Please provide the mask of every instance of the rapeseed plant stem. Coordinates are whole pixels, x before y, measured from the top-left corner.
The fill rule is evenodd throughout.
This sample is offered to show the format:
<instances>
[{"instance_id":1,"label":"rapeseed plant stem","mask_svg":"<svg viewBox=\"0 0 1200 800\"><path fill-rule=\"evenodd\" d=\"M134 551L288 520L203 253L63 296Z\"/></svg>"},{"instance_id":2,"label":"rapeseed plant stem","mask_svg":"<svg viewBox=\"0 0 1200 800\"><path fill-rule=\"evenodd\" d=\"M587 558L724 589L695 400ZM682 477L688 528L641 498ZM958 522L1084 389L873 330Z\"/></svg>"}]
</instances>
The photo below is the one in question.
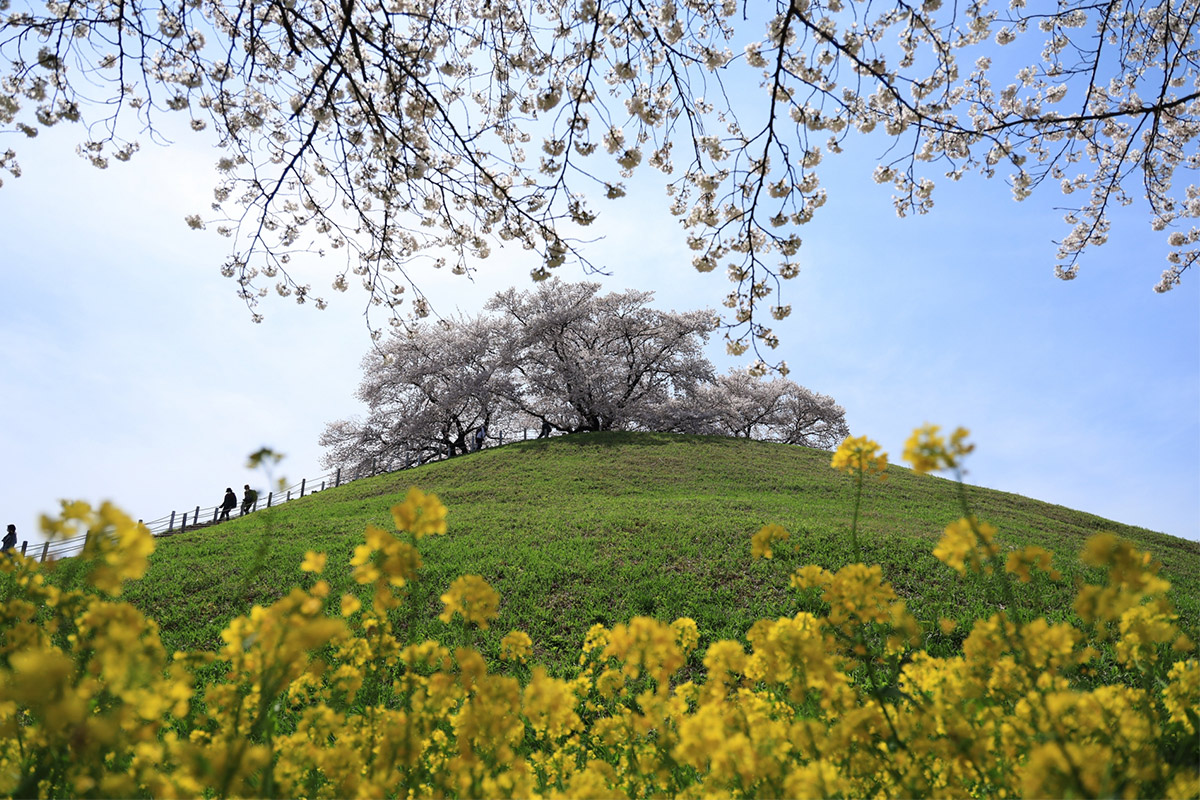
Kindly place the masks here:
<instances>
[{"instance_id":1,"label":"rapeseed plant stem","mask_svg":"<svg viewBox=\"0 0 1200 800\"><path fill-rule=\"evenodd\" d=\"M861 563L862 559L861 550L859 544L857 532L863 483L863 475L860 469L856 474L856 487L854 508L851 532L852 534L852 543L855 561Z\"/></svg>"},{"instance_id":2,"label":"rapeseed plant stem","mask_svg":"<svg viewBox=\"0 0 1200 800\"><path fill-rule=\"evenodd\" d=\"M863 486L864 475L870 473L878 474L881 480L886 480L887 454L879 451L879 445L865 436L859 437L847 437L835 452L830 465L855 477L855 499L851 531L855 562L863 562L857 532Z\"/></svg>"},{"instance_id":3,"label":"rapeseed plant stem","mask_svg":"<svg viewBox=\"0 0 1200 800\"><path fill-rule=\"evenodd\" d=\"M955 467L954 472L957 498L965 520L977 541L982 543L987 563L987 571L1000 586L1006 609L1011 607L1015 615L1017 608L1015 594L1006 566L1000 562L999 548L991 541L991 533L986 532L972 511L964 482L964 473L960 467Z\"/></svg>"}]
</instances>

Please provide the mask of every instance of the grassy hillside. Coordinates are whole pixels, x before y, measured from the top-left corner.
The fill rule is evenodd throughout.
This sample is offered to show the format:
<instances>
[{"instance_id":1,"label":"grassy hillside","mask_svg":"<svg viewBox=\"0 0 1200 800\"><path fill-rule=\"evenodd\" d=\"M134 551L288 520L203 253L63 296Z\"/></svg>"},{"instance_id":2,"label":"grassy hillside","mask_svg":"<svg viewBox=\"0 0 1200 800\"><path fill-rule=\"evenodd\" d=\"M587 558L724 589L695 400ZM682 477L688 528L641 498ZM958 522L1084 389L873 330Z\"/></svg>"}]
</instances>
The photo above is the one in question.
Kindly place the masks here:
<instances>
[{"instance_id":1,"label":"grassy hillside","mask_svg":"<svg viewBox=\"0 0 1200 800\"><path fill-rule=\"evenodd\" d=\"M449 534L421 541L425 564L410 604L416 636L435 635L448 645L469 634L436 621L442 591L460 574L479 573L501 594L501 618L483 637L483 650L494 652L501 635L515 627L532 635L537 659L559 672L576 659L585 631L596 621L608 625L642 614L668 620L687 615L697 620L704 644L718 638L740 638L755 619L796 612L799 602L788 588L788 575L807 562L834 569L853 560L848 532L853 508L853 479L829 468L829 453L802 448L720 438L618 433L582 435L526 442L349 484L212 528L160 539L147 578L127 588L127 598L159 622L167 648L214 648L228 619L314 578L298 570L303 554L310 549L329 553L325 577L336 594L362 591L349 577L348 561L368 522L392 528L389 509L412 484L437 494L449 509ZM953 482L891 466L888 482L868 481L860 523L864 561L878 564L927 629L931 652L956 649L966 631L943 635L935 623L940 616L968 622L998 607L999 595L978 579L962 578L930 554L945 525L960 516ZM1195 636L1200 622L1200 544L1103 520L1095 516L1001 492L969 488L976 514L998 528L1001 547L1039 544L1053 551L1064 581L1020 587L1027 611L1069 618L1075 580L1100 577L1079 566L1076 557L1087 536L1105 529L1131 539L1161 562L1186 629ZM750 536L768 521L782 524L792 535L771 561L751 561Z\"/></svg>"}]
</instances>

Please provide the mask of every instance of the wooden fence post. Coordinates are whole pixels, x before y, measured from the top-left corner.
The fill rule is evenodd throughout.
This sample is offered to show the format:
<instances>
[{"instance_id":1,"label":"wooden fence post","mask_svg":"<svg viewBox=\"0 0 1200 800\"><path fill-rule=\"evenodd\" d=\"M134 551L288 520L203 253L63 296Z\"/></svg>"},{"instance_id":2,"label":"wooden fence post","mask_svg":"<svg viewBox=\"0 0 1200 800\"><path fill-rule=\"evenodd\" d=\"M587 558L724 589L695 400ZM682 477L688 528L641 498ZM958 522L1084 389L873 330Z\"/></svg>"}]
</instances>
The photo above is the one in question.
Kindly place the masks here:
<instances>
[{"instance_id":1,"label":"wooden fence post","mask_svg":"<svg viewBox=\"0 0 1200 800\"><path fill-rule=\"evenodd\" d=\"M341 468L338 466L335 479L335 487L341 486L340 485Z\"/></svg>"},{"instance_id":2,"label":"wooden fence post","mask_svg":"<svg viewBox=\"0 0 1200 800\"><path fill-rule=\"evenodd\" d=\"M326 481L322 480L320 490L318 491L324 491L325 489L325 482Z\"/></svg>"},{"instance_id":3,"label":"wooden fence post","mask_svg":"<svg viewBox=\"0 0 1200 800\"><path fill-rule=\"evenodd\" d=\"M171 513L170 519L168 527L168 532L172 531L174 526L176 512L173 510Z\"/></svg>"},{"instance_id":4,"label":"wooden fence post","mask_svg":"<svg viewBox=\"0 0 1200 800\"><path fill-rule=\"evenodd\" d=\"M45 563L48 553L49 541L46 541L44 544L42 553L40 561Z\"/></svg>"},{"instance_id":5,"label":"wooden fence post","mask_svg":"<svg viewBox=\"0 0 1200 800\"><path fill-rule=\"evenodd\" d=\"M21 555L23 556L27 553L26 552L28 542L26 541L22 541L21 551Z\"/></svg>"},{"instance_id":6,"label":"wooden fence post","mask_svg":"<svg viewBox=\"0 0 1200 800\"><path fill-rule=\"evenodd\" d=\"M200 508L198 505L195 509L193 516L193 525L195 526L199 525L199 512Z\"/></svg>"},{"instance_id":7,"label":"wooden fence post","mask_svg":"<svg viewBox=\"0 0 1200 800\"><path fill-rule=\"evenodd\" d=\"M306 479L302 478L299 497L302 498L304 497L305 489L305 485Z\"/></svg>"},{"instance_id":8,"label":"wooden fence post","mask_svg":"<svg viewBox=\"0 0 1200 800\"><path fill-rule=\"evenodd\" d=\"M290 501L291 490L289 489L288 488L286 495L285 502Z\"/></svg>"},{"instance_id":9,"label":"wooden fence post","mask_svg":"<svg viewBox=\"0 0 1200 800\"><path fill-rule=\"evenodd\" d=\"M271 491L268 496L267 507L271 509L273 497L273 491Z\"/></svg>"},{"instance_id":10,"label":"wooden fence post","mask_svg":"<svg viewBox=\"0 0 1200 800\"><path fill-rule=\"evenodd\" d=\"M219 508L214 506L213 520L211 521L215 524L217 521L218 514Z\"/></svg>"}]
</instances>

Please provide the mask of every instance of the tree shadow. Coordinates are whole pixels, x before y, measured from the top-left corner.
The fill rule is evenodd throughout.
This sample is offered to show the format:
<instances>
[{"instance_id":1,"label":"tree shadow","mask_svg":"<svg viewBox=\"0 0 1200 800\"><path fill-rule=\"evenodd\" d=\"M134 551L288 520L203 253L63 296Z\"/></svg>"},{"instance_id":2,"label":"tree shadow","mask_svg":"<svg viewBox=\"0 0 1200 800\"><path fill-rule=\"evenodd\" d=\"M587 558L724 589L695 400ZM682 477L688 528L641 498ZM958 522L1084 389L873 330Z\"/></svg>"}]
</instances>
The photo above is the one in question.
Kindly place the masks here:
<instances>
[{"instance_id":1,"label":"tree shadow","mask_svg":"<svg viewBox=\"0 0 1200 800\"><path fill-rule=\"evenodd\" d=\"M552 443L556 446L595 447L616 447L628 445L651 446L661 446L684 442L699 442L722 438L669 433L632 431L583 431L558 435L542 439L527 440L516 443L524 446L545 447Z\"/></svg>"}]
</instances>

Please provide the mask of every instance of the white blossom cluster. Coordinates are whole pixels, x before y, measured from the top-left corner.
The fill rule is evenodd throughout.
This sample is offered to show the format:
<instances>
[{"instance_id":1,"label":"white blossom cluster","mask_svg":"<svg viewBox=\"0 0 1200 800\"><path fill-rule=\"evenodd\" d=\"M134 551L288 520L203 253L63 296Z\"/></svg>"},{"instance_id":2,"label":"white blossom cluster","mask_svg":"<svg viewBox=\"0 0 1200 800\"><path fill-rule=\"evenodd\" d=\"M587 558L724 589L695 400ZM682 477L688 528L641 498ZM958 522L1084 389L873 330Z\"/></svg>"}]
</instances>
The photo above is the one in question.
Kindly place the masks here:
<instances>
[{"instance_id":1,"label":"white blossom cluster","mask_svg":"<svg viewBox=\"0 0 1200 800\"><path fill-rule=\"evenodd\" d=\"M599 295L599 283L564 283L554 278L529 291L506 290L493 297L482 314L415 325L394 332L362 360L364 374L356 396L368 407L366 416L329 423L321 436L325 465L352 471L406 466L443 455L467 452L481 426L491 442L582 431L643 430L743 437L833 449L849 434L844 409L832 399L769 372L764 362L719 376L701 350L717 323L712 311L666 312L651 307L652 293L632 290Z\"/></svg>"},{"instance_id":2,"label":"white blossom cluster","mask_svg":"<svg viewBox=\"0 0 1200 800\"><path fill-rule=\"evenodd\" d=\"M1171 289L1199 257L1193 221L1200 213L1200 192L1195 183L1200 82L1196 31L1199 0L1099 4L1068 0L1027 9L1023 0L1006 4L847 0L648 0L635 4L606 0L336 0L0 0L0 130L31 136L61 121L86 123L89 134L77 152L100 169L135 155L132 133L153 132L159 113L185 114L192 130L214 132L222 149L212 207L185 220L231 239L231 256L223 268L252 307L268 291L324 306L287 268L299 252L335 256L334 289L360 282L374 303L398 312L412 265L451 263L455 273L470 273L503 243L535 253L534 279L544 279L565 262L587 262L571 234L597 218L588 197L621 198L628 178L648 168L666 174L668 200L702 273L722 268L736 286L726 299L731 352L777 344L766 318L787 307L770 299L798 270L798 230L827 200L817 172L853 132L895 139L873 177L894 187L898 214L928 213L934 202L935 178L1002 174L1019 201L1050 182L1072 199L1056 272L1074 278L1082 252L1110 236L1109 209L1144 198L1154 230L1163 230L1169 262L1156 289ZM0 170L19 175L15 153L0 153ZM748 82L762 88L754 104L745 98ZM413 302L412 315L427 314L428 304Z\"/></svg>"}]
</instances>

